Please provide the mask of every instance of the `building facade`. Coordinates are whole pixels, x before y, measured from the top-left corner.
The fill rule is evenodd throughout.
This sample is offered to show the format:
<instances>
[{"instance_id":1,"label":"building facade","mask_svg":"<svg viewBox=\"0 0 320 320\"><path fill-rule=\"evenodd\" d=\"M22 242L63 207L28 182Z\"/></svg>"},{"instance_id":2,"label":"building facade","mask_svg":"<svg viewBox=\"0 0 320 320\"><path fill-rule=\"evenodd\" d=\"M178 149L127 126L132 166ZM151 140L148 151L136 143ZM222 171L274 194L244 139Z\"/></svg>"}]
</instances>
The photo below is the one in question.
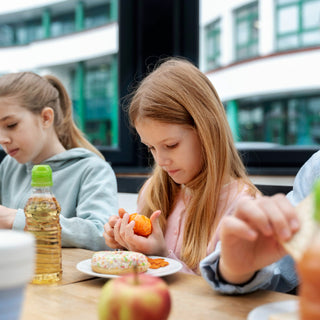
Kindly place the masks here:
<instances>
[{"instance_id":1,"label":"building facade","mask_svg":"<svg viewBox=\"0 0 320 320\"><path fill-rule=\"evenodd\" d=\"M216 88L225 106L234 137L240 146L245 144L264 147L283 146L317 146L320 142L320 78L318 74L320 57L320 0L199 0L200 6L199 28L200 42L200 69L205 72ZM0 74L26 70L34 71L40 74L53 74L59 77L66 86L74 102L74 118L79 126L94 144L114 149L119 148L119 116L118 63L119 49L118 0L12 0L1 4L0 11Z\"/></svg>"},{"instance_id":2,"label":"building facade","mask_svg":"<svg viewBox=\"0 0 320 320\"><path fill-rule=\"evenodd\" d=\"M260 0L256 1L240 0L201 0L200 14L201 54L200 65L217 89L218 93L226 108L229 121L236 141L250 145L253 141L255 146L276 146L280 145L301 146L314 146L320 144L320 79L319 75L320 47L320 0Z\"/></svg>"},{"instance_id":3,"label":"building facade","mask_svg":"<svg viewBox=\"0 0 320 320\"><path fill-rule=\"evenodd\" d=\"M41 75L48 74L53 74L59 77L66 87L74 103L74 117L78 125L87 135L90 140L97 145L117 147L118 143L118 80L117 76L118 34L117 16L118 18L118 0L86 0L80 1L70 0L66 1L56 0L12 0L1 4L0 9L0 74L22 71L33 71Z\"/></svg>"}]
</instances>

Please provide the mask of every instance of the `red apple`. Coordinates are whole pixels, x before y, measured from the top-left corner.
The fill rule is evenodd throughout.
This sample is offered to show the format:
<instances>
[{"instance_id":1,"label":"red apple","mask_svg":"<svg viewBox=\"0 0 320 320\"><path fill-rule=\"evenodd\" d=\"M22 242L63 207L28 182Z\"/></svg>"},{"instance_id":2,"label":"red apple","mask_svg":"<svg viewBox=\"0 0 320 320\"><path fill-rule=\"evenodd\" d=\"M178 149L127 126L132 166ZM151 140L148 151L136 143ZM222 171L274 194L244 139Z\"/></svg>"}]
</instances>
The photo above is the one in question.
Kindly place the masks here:
<instances>
[{"instance_id":1,"label":"red apple","mask_svg":"<svg viewBox=\"0 0 320 320\"><path fill-rule=\"evenodd\" d=\"M169 315L171 307L171 300L168 287L165 281L160 278L146 274L129 274L110 280L103 286L98 307L99 315L99 320L166 320Z\"/></svg>"}]
</instances>

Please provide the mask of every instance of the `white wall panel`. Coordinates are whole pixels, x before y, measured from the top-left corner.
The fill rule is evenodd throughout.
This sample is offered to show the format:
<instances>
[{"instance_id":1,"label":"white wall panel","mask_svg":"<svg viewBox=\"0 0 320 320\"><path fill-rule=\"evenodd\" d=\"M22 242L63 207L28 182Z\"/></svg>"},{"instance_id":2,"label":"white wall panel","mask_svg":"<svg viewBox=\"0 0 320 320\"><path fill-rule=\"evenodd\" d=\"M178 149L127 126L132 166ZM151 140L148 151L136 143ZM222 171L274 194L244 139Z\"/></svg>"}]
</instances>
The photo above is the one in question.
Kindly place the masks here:
<instances>
[{"instance_id":1,"label":"white wall panel","mask_svg":"<svg viewBox=\"0 0 320 320\"><path fill-rule=\"evenodd\" d=\"M9 72L13 72L17 70L30 70L71 63L95 58L106 55L117 53L118 49L118 25L115 23L107 26L84 31L65 36L38 41L32 43L26 46L4 48L0 50L0 73Z\"/></svg>"},{"instance_id":2,"label":"white wall panel","mask_svg":"<svg viewBox=\"0 0 320 320\"><path fill-rule=\"evenodd\" d=\"M224 101L241 98L268 95L272 94L293 93L317 90L319 93L320 87L320 79L318 69L320 58L320 49L276 56L272 56L243 63L242 63L209 73L207 75L214 85L218 92L220 98Z\"/></svg>"},{"instance_id":3,"label":"white wall panel","mask_svg":"<svg viewBox=\"0 0 320 320\"><path fill-rule=\"evenodd\" d=\"M5 14L22 11L36 8L54 4L66 2L66 0L12 0L6 1L8 0L3 0L1 1L0 10L0 15Z\"/></svg>"}]
</instances>

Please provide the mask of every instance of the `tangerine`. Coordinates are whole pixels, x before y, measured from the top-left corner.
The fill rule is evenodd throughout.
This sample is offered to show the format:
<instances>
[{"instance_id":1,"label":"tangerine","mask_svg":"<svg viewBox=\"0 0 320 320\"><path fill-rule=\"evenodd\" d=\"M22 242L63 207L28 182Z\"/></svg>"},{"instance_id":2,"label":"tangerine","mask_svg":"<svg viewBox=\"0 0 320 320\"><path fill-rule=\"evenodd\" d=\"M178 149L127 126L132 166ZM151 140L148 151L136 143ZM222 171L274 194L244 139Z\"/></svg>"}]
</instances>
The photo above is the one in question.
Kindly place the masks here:
<instances>
[{"instance_id":1,"label":"tangerine","mask_svg":"<svg viewBox=\"0 0 320 320\"><path fill-rule=\"evenodd\" d=\"M133 221L134 220L135 221L134 232L135 234L147 237L148 236L151 234L152 230L152 226L151 222L149 218L143 215L141 215L137 213L132 213L134 214L130 214L129 218L129 222Z\"/></svg>"}]
</instances>

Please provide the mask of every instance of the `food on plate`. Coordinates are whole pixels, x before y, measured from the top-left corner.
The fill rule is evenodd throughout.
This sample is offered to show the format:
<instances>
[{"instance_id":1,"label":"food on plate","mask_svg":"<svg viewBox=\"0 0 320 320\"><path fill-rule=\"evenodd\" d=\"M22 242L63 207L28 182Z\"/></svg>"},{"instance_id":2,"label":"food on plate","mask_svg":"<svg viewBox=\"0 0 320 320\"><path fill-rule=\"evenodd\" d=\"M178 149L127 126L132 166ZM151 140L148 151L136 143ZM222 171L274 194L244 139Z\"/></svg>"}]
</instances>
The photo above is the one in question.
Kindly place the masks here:
<instances>
[{"instance_id":1,"label":"food on plate","mask_svg":"<svg viewBox=\"0 0 320 320\"><path fill-rule=\"evenodd\" d=\"M299 320L299 317L297 312L282 312L284 313L279 313L273 314L269 316L268 320Z\"/></svg>"},{"instance_id":2,"label":"food on plate","mask_svg":"<svg viewBox=\"0 0 320 320\"><path fill-rule=\"evenodd\" d=\"M314 211L314 197L312 193L302 201L296 206L297 213L301 223L300 228L293 236L290 240L282 243L283 246L288 253L297 261L301 258L304 252L311 242L314 236L317 229L317 224L313 217Z\"/></svg>"},{"instance_id":3,"label":"food on plate","mask_svg":"<svg viewBox=\"0 0 320 320\"><path fill-rule=\"evenodd\" d=\"M129 222L130 222L134 220L135 222L134 230L135 234L147 237L148 236L152 233L152 226L151 222L149 218L143 215L141 215L137 213L131 213L129 217Z\"/></svg>"},{"instance_id":4,"label":"food on plate","mask_svg":"<svg viewBox=\"0 0 320 320\"><path fill-rule=\"evenodd\" d=\"M147 258L150 265L149 268L152 269L156 269L167 266L168 264L169 266L169 262L168 262L163 258L148 258L150 257Z\"/></svg>"},{"instance_id":5,"label":"food on plate","mask_svg":"<svg viewBox=\"0 0 320 320\"><path fill-rule=\"evenodd\" d=\"M136 269L137 272L140 273L147 271L149 267L149 263L147 258L144 254L136 252L130 251L99 251L94 253L91 259L91 267L93 271L98 273L118 275L132 272Z\"/></svg>"}]
</instances>

